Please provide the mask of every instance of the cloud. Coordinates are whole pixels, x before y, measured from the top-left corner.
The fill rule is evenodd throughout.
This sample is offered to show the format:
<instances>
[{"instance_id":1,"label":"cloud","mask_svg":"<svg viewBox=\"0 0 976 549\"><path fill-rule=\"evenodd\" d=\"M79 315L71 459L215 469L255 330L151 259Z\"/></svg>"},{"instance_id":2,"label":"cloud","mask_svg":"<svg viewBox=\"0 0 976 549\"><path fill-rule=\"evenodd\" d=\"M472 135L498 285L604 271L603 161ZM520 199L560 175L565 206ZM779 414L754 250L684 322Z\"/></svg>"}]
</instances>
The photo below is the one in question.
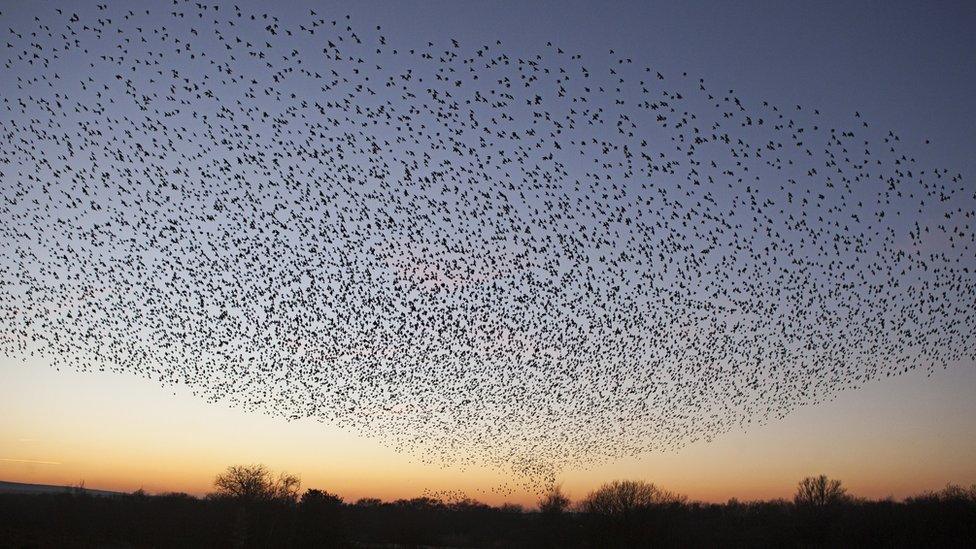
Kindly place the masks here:
<instances>
[{"instance_id":1,"label":"cloud","mask_svg":"<svg viewBox=\"0 0 976 549\"><path fill-rule=\"evenodd\" d=\"M36 460L23 459L5 458L0 458L0 462L4 462L25 463L32 464L55 465L61 465L61 462L52 461Z\"/></svg>"}]
</instances>

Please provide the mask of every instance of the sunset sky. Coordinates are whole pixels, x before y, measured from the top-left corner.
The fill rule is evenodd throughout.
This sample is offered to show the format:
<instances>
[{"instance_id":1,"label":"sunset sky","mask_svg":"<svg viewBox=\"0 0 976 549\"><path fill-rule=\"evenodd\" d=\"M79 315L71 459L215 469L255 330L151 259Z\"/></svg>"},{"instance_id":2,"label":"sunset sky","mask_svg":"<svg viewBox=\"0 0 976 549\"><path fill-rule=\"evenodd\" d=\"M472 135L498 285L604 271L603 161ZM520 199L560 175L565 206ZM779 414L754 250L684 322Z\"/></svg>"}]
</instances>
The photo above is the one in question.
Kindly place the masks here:
<instances>
[{"instance_id":1,"label":"sunset sky","mask_svg":"<svg viewBox=\"0 0 976 549\"><path fill-rule=\"evenodd\" d=\"M976 3L850 2L822 3L752 2L632 2L339 2L320 9L333 15L350 13L363 26L381 25L392 41L461 39L477 44L502 40L509 48L533 50L554 39L569 51L615 50L652 62L666 73L690 72L747 98L815 106L844 117L856 112L917 141L931 139L925 160L971 177L976 174L976 38ZM215 474L230 464L258 463L300 475L305 488L324 488L352 501L361 497L402 498L430 492L462 490L472 497L493 504L507 501L533 505L537 496L524 490L505 495L492 490L511 481L502 470L423 464L369 436L308 418L291 422L220 403L207 403L187 386L168 386L129 373L58 371L44 359L0 355L0 481L86 486L105 490L208 493ZM709 442L699 441L677 451L651 452L586 468L567 468L557 477L574 499L612 478L644 479L703 501L789 497L800 477L821 472L843 480L855 496L899 498L951 484L976 484L976 363L962 361L872 382L859 389L838 392L831 402L803 407L783 419L726 433ZM3 20L28 24L37 8L10 9ZM305 4L286 2L277 8L297 18L308 8ZM14 85L0 73L0 96Z\"/></svg>"},{"instance_id":2,"label":"sunset sky","mask_svg":"<svg viewBox=\"0 0 976 549\"><path fill-rule=\"evenodd\" d=\"M301 475L305 487L331 490L351 501L363 497L397 498L418 496L426 490L465 490L472 497L491 503L510 501L533 505L536 496L525 492L505 497L489 491L507 480L503 474L489 469L463 470L422 465L371 440L309 420L287 422L226 407L205 404L182 388L167 390L148 380L117 374L79 374L5 360L0 365L0 398L5 403L0 425L0 479L19 482L75 485L84 480L87 487L113 490L182 491L201 495L209 492L214 475L231 463L259 463ZM968 363L928 376L919 372L870 384L862 390L839 394L834 402L801 410L780 422L722 436L710 444L699 442L677 452L649 454L586 470L568 470L560 477L568 493L577 498L608 479L643 478L704 501L790 496L797 480L809 474L824 473L844 480L853 493L866 497L901 497L953 483L976 484L976 443L971 424L976 414L976 369Z\"/></svg>"}]
</instances>

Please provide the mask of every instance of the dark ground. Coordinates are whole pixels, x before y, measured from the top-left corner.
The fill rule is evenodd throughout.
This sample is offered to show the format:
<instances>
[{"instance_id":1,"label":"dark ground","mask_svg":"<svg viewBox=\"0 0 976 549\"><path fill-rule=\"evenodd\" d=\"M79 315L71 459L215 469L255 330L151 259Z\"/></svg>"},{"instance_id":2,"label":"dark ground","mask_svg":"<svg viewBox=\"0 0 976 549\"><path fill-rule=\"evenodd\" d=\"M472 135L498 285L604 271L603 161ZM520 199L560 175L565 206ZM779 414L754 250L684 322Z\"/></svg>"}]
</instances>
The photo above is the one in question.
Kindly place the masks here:
<instances>
[{"instance_id":1,"label":"dark ground","mask_svg":"<svg viewBox=\"0 0 976 549\"><path fill-rule=\"evenodd\" d=\"M326 493L296 501L247 501L231 498L196 498L180 494L151 496L141 494L97 496L80 491L30 494L0 493L0 547L515 547L976 547L976 489L951 488L901 502L852 500L840 504L817 507L801 506L785 500L719 504L683 503L654 506L614 515L573 512L552 513L524 512L515 507L497 508L470 501L450 503L424 498L384 503L369 499L350 505Z\"/></svg>"}]
</instances>

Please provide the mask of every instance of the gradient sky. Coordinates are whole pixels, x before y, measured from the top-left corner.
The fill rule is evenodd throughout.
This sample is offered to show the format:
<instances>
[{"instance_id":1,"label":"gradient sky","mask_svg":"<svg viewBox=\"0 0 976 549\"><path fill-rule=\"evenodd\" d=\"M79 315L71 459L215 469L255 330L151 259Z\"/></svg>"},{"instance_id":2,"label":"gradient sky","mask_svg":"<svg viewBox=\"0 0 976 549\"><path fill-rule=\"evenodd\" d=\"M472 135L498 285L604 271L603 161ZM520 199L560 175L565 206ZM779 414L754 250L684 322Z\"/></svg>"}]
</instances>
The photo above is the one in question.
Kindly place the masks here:
<instances>
[{"instance_id":1,"label":"gradient sky","mask_svg":"<svg viewBox=\"0 0 976 549\"><path fill-rule=\"evenodd\" d=\"M393 41L446 41L456 36L471 44L500 39L511 49L537 50L549 39L577 51L617 50L671 72L689 71L742 96L829 108L835 114L856 111L905 135L932 139L925 160L969 176L976 172L976 128L972 98L976 96L976 6L972 3L783 3L574 3L356 2L327 8L336 14L350 13L359 24L379 24ZM230 463L259 462L302 475L306 486L326 488L349 498L371 495L386 498L415 496L425 490L463 489L484 501L532 501L528 493L505 498L482 492L504 481L504 474L485 469L463 471L416 464L372 441L311 420L288 423L232 408L208 405L184 392L164 389L150 381L120 374L57 372L43 363L23 363L7 358L0 359L0 480L73 484L83 479L90 487L131 490L206 492L214 474ZM950 483L976 483L976 368L965 362L930 376L917 372L839 394L833 402L796 411L787 419L745 432L730 432L710 444L697 443L675 453L650 454L562 474L564 485L574 497L611 478L643 478L705 500L787 496L800 476L822 472L841 478L860 496L901 496ZM287 2L275 9L301 13L306 4ZM13 16L30 19L31 11L24 8Z\"/></svg>"},{"instance_id":2,"label":"gradient sky","mask_svg":"<svg viewBox=\"0 0 976 549\"><path fill-rule=\"evenodd\" d=\"M220 405L208 405L185 390L166 389L149 380L114 373L82 374L4 360L0 364L2 411L0 419L0 480L73 485L83 480L90 487L119 490L182 491L202 495L211 489L212 477L229 463L258 463L300 474L305 486L333 490L348 499L371 496L387 499L418 496L426 490L466 490L470 496L492 503L511 501L532 505L535 496L523 493L504 497L489 491L506 480L503 473L484 468L462 470L421 464L378 443L309 419L289 422ZM861 390L843 392L832 402L799 410L782 421L718 437L713 443L698 442L676 452L650 454L613 462L587 470L568 470L561 478L564 488L577 498L607 479L642 478L706 501L790 496L798 478L821 472L843 479L855 494L870 497L901 497L953 483L976 484L976 438L971 427L976 416L976 369L970 364L936 372L929 378L922 371L871 383Z\"/></svg>"}]
</instances>

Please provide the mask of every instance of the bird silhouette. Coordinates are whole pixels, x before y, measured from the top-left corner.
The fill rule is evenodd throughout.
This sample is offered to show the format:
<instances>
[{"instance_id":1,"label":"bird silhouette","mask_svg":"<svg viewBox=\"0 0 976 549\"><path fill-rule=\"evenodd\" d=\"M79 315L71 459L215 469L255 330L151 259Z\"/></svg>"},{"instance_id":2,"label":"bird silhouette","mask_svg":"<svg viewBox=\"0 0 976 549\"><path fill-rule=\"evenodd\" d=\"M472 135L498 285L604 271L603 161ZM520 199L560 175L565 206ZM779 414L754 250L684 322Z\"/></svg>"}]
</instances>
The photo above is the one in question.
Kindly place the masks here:
<instances>
[{"instance_id":1,"label":"bird silhouette","mask_svg":"<svg viewBox=\"0 0 976 549\"><path fill-rule=\"evenodd\" d=\"M776 419L877 379L976 358L973 228L976 194L961 174L930 165L900 139L856 112L842 128L826 122L827 108L790 108L716 89L686 72L666 75L630 56L612 52L584 64L582 53L550 41L534 52L418 37L403 44L376 26L311 10L301 16L178 0L139 11L124 3L40 7L33 21L3 12L3 89L0 122L0 350L7 355L83 371L114 371L190 387L201 398L293 420L312 418L375 438L425 462L449 466L487 465L511 470L514 479L496 490L548 486L562 470L652 451L667 451Z\"/></svg>"}]
</instances>

